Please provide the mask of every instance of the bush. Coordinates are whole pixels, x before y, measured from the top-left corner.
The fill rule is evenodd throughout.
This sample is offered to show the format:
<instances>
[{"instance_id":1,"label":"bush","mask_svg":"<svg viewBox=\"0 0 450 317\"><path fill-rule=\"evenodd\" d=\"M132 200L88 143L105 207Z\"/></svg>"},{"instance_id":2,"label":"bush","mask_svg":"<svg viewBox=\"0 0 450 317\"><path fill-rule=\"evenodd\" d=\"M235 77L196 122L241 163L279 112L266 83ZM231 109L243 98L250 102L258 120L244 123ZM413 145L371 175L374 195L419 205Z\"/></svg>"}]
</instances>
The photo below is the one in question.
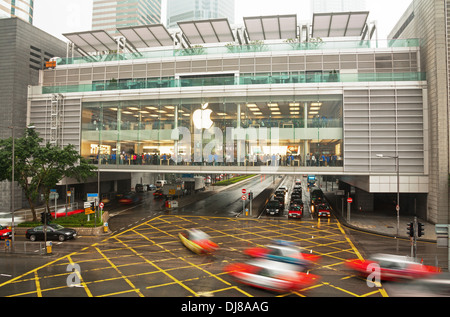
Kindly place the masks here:
<instances>
[{"instance_id":1,"label":"bush","mask_svg":"<svg viewBox=\"0 0 450 317\"><path fill-rule=\"evenodd\" d=\"M51 223L59 224L64 227L83 227L90 228L95 227L95 215L93 214L90 215L90 220L91 221L87 222L88 216L82 213L66 217L62 217L55 219L51 219ZM34 227L42 225L40 221L38 222L24 222L19 224L18 227ZM97 217L97 226L102 226L103 224L101 217Z\"/></svg>"},{"instance_id":2,"label":"bush","mask_svg":"<svg viewBox=\"0 0 450 317\"><path fill-rule=\"evenodd\" d=\"M242 175L244 176L240 176L232 178L228 180L226 180L220 181L215 183L214 186L226 186L237 183L238 182L245 180L254 176L256 175Z\"/></svg>"}]
</instances>

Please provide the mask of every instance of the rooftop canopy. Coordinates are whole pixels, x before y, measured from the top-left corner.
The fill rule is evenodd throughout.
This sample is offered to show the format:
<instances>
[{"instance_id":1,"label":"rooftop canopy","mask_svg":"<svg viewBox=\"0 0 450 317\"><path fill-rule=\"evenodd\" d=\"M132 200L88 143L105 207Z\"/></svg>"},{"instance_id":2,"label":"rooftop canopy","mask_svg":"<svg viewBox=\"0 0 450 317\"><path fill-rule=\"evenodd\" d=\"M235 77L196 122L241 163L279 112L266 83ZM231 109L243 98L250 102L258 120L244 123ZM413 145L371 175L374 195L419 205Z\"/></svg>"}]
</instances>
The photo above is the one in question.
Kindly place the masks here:
<instances>
[{"instance_id":1,"label":"rooftop canopy","mask_svg":"<svg viewBox=\"0 0 450 317\"><path fill-rule=\"evenodd\" d=\"M216 19L195 21L177 22L184 35L190 44L203 44L212 43L231 42L235 41L235 39L230 25L228 19L224 18L220 19Z\"/></svg>"},{"instance_id":2,"label":"rooftop canopy","mask_svg":"<svg viewBox=\"0 0 450 317\"><path fill-rule=\"evenodd\" d=\"M369 12L339 12L337 13L317 13L313 15L312 33L311 36L324 38L329 37L353 37L362 35L367 23Z\"/></svg>"},{"instance_id":3,"label":"rooftop canopy","mask_svg":"<svg viewBox=\"0 0 450 317\"><path fill-rule=\"evenodd\" d=\"M297 37L297 15L279 15L277 16L270 16L248 17L244 17L244 21L246 29L248 36L251 41L261 40L265 40L288 39Z\"/></svg>"},{"instance_id":4,"label":"rooftop canopy","mask_svg":"<svg viewBox=\"0 0 450 317\"><path fill-rule=\"evenodd\" d=\"M153 25L149 25L135 26L120 28L117 30L125 37L127 44L132 45L136 49L142 48L155 47L172 46L174 43L174 39L163 24L155 24Z\"/></svg>"},{"instance_id":5,"label":"rooftop canopy","mask_svg":"<svg viewBox=\"0 0 450 317\"><path fill-rule=\"evenodd\" d=\"M116 40L112 37L104 30L93 30L95 31L90 31L73 33L63 34L66 38L70 40L79 50L83 51L83 55L89 55L86 53L93 52L112 51L118 49L118 44Z\"/></svg>"}]
</instances>

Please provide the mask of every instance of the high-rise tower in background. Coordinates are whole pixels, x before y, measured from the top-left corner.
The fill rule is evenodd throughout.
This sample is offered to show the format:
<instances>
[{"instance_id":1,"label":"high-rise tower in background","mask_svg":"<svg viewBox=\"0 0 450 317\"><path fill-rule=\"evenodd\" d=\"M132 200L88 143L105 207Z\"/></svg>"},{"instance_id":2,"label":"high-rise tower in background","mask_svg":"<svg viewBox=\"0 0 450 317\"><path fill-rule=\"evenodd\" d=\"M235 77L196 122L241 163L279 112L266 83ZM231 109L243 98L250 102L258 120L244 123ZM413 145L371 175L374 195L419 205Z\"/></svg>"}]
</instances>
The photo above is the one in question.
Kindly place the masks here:
<instances>
[{"instance_id":1,"label":"high-rise tower in background","mask_svg":"<svg viewBox=\"0 0 450 317\"><path fill-rule=\"evenodd\" d=\"M157 24L161 23L161 4L162 0L93 0L93 7L92 26L93 30L105 30L114 35L117 28L132 26L142 25Z\"/></svg>"},{"instance_id":2,"label":"high-rise tower in background","mask_svg":"<svg viewBox=\"0 0 450 317\"><path fill-rule=\"evenodd\" d=\"M356 11L363 11L367 10L366 0L311 0L311 5L313 13L347 12Z\"/></svg>"},{"instance_id":3,"label":"high-rise tower in background","mask_svg":"<svg viewBox=\"0 0 450 317\"><path fill-rule=\"evenodd\" d=\"M16 17L21 19L31 24L33 23L33 14L34 0L0 0L0 18L7 18Z\"/></svg>"},{"instance_id":4,"label":"high-rise tower in background","mask_svg":"<svg viewBox=\"0 0 450 317\"><path fill-rule=\"evenodd\" d=\"M227 18L230 24L234 24L235 18L235 0L167 0L167 27L172 28L177 27L177 22L185 21L200 20L223 18Z\"/></svg>"}]
</instances>

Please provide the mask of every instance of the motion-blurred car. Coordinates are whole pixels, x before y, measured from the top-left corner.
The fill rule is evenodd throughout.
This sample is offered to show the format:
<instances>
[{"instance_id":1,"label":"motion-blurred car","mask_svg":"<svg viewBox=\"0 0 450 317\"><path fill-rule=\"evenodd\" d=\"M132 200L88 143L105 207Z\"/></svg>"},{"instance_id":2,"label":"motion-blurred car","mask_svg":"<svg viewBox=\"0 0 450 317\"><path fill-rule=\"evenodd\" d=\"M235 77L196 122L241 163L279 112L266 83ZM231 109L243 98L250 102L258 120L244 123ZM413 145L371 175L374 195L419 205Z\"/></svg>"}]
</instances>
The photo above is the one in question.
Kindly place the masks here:
<instances>
[{"instance_id":1,"label":"motion-blurred car","mask_svg":"<svg viewBox=\"0 0 450 317\"><path fill-rule=\"evenodd\" d=\"M197 229L190 229L179 233L179 237L181 241L188 249L197 254L210 254L214 252L219 248L217 244L211 241L209 235L202 231Z\"/></svg>"},{"instance_id":2,"label":"motion-blurred car","mask_svg":"<svg viewBox=\"0 0 450 317\"><path fill-rule=\"evenodd\" d=\"M140 202L141 200L141 196L140 196L134 192L129 192L124 195L119 199L119 203L124 205L128 205Z\"/></svg>"},{"instance_id":3,"label":"motion-blurred car","mask_svg":"<svg viewBox=\"0 0 450 317\"><path fill-rule=\"evenodd\" d=\"M0 240L5 239L11 239L12 237L12 230L7 227L0 225Z\"/></svg>"},{"instance_id":4,"label":"motion-blurred car","mask_svg":"<svg viewBox=\"0 0 450 317\"><path fill-rule=\"evenodd\" d=\"M248 255L254 258L265 258L270 260L279 261L303 266L306 268L311 268L314 264L320 260L320 256L309 253L304 253L302 249L296 246L292 243L284 241L274 241L274 244L269 245L265 247L257 247L251 248L244 250L244 254Z\"/></svg>"},{"instance_id":5,"label":"motion-blurred car","mask_svg":"<svg viewBox=\"0 0 450 317\"><path fill-rule=\"evenodd\" d=\"M162 190L161 189L157 189L159 190L156 190L153 194L154 199L160 199L164 198L165 195L164 194Z\"/></svg>"},{"instance_id":6,"label":"motion-blurred car","mask_svg":"<svg viewBox=\"0 0 450 317\"><path fill-rule=\"evenodd\" d=\"M424 278L409 280L405 283L399 283L389 286L389 295L392 297L450 297L450 273L446 272Z\"/></svg>"},{"instance_id":7,"label":"motion-blurred car","mask_svg":"<svg viewBox=\"0 0 450 317\"><path fill-rule=\"evenodd\" d=\"M330 217L331 215L331 209L329 205L325 203L321 203L323 204L317 204L315 208L319 217Z\"/></svg>"},{"instance_id":8,"label":"motion-blurred car","mask_svg":"<svg viewBox=\"0 0 450 317\"><path fill-rule=\"evenodd\" d=\"M50 224L46 226L47 228L46 232L47 240L56 240L63 241L71 239L75 239L77 235L77 231L74 229L64 227L58 224ZM32 241L40 240L44 240L44 226L40 226L28 229L26 232L26 238Z\"/></svg>"},{"instance_id":9,"label":"motion-blurred car","mask_svg":"<svg viewBox=\"0 0 450 317\"><path fill-rule=\"evenodd\" d=\"M346 265L349 268L357 272L362 276L366 277L374 272L373 265L378 265L380 272L380 280L391 281L415 278L423 278L432 276L440 272L439 268L432 266L424 265L405 256L392 255L388 254L376 254L365 260L355 259L347 260Z\"/></svg>"},{"instance_id":10,"label":"motion-blurred car","mask_svg":"<svg viewBox=\"0 0 450 317\"><path fill-rule=\"evenodd\" d=\"M280 215L282 211L282 207L280 201L276 200L272 200L268 202L265 208L265 211L267 215L271 215L272 216L276 215Z\"/></svg>"},{"instance_id":11,"label":"motion-blurred car","mask_svg":"<svg viewBox=\"0 0 450 317\"><path fill-rule=\"evenodd\" d=\"M227 273L239 282L250 286L281 293L292 291L300 291L305 288L312 286L319 280L319 276L303 272L303 266L287 263L264 259L255 259L246 263L236 263L225 266L224 271Z\"/></svg>"}]
</instances>

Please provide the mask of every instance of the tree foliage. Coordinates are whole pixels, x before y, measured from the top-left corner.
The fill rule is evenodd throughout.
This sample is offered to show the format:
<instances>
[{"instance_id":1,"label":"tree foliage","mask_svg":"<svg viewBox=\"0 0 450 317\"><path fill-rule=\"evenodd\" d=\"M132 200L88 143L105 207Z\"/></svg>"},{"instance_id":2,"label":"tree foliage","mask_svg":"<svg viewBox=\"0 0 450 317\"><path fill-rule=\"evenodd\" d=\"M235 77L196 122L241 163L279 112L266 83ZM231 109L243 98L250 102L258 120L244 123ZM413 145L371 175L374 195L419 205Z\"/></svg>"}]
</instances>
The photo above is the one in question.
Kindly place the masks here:
<instances>
[{"instance_id":1,"label":"tree foliage","mask_svg":"<svg viewBox=\"0 0 450 317\"><path fill-rule=\"evenodd\" d=\"M23 137L14 140L15 152L14 177L18 184L23 190L28 201L33 215L33 220L36 221L37 217L34 207L35 202L42 192L48 210L49 208L48 204L51 189L55 187L63 178L68 177L77 179L77 181L84 181L89 177L94 176L96 167L90 164L83 158L78 153L73 145L69 145L63 148L48 143L42 147L43 139L39 137L34 129L27 129ZM12 138L0 140L0 181L7 180L12 181Z\"/></svg>"}]
</instances>

